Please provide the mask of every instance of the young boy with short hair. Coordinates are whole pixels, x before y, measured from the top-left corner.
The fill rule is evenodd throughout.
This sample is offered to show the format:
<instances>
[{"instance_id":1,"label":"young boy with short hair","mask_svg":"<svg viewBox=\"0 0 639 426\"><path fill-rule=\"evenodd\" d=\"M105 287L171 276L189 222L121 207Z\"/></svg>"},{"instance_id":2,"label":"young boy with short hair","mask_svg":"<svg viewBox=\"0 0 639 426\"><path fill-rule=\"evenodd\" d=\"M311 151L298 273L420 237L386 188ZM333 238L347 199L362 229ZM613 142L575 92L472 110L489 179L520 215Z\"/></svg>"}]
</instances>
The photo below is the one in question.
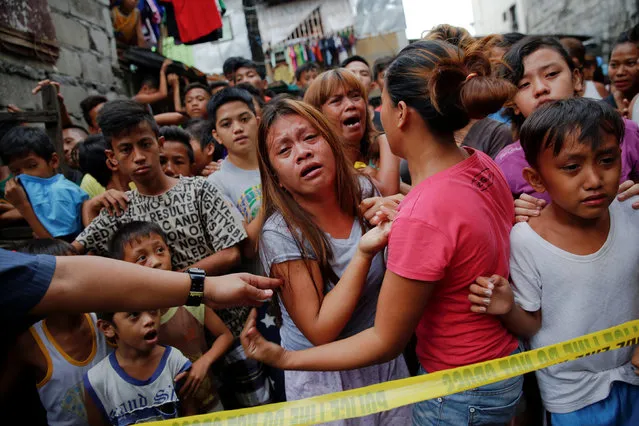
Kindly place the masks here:
<instances>
[{"instance_id":1,"label":"young boy with short hair","mask_svg":"<svg viewBox=\"0 0 639 426\"><path fill-rule=\"evenodd\" d=\"M33 127L18 126L10 130L0 141L0 160L8 166L14 177L5 184L5 199L13 205L27 222L38 238L50 238L73 239L82 229L82 204L88 199L88 195L76 185L57 172L59 164L59 157L52 142L43 130Z\"/></svg>"},{"instance_id":2,"label":"young boy with short hair","mask_svg":"<svg viewBox=\"0 0 639 426\"><path fill-rule=\"evenodd\" d=\"M525 178L539 193L548 192L553 202L529 221L516 224L510 234L511 246L510 271L513 287L503 277L480 278L471 287L472 311L497 314L512 332L528 339L532 349L571 339L639 318L639 224L631 205L634 200L619 202L616 197L621 168L620 142L624 132L624 122L615 110L606 104L583 98L573 98L552 103L532 113L521 128L521 141L529 166L524 171ZM639 379L631 365L633 346L622 348L536 371L544 407L550 412L553 426L594 424L601 425L629 424L628 420L638 409Z\"/></svg>"},{"instance_id":3,"label":"young boy with short hair","mask_svg":"<svg viewBox=\"0 0 639 426\"><path fill-rule=\"evenodd\" d=\"M204 305L198 307L184 306L161 310L159 344L176 347L193 363L180 394L194 397L197 413L201 414L223 410L211 373L211 365L224 355L233 342L233 336L230 331L213 311ZM135 221L125 225L116 232L110 244L110 251L113 258L157 269L171 270L171 255L165 234L155 223ZM206 340L205 330L208 330L215 339L214 343L209 347Z\"/></svg>"},{"instance_id":4,"label":"young boy with short hair","mask_svg":"<svg viewBox=\"0 0 639 426\"><path fill-rule=\"evenodd\" d=\"M319 73L319 67L316 63L312 62L307 62L296 69L295 74L295 83L299 89L303 91L307 89L310 85L317 77Z\"/></svg>"},{"instance_id":5,"label":"young boy with short hair","mask_svg":"<svg viewBox=\"0 0 639 426\"><path fill-rule=\"evenodd\" d=\"M250 84L259 90L265 102L269 102L271 98L264 95L267 85L266 77L259 69L256 63L248 59L240 58L234 64L233 70L234 76L234 84L236 85L245 82Z\"/></svg>"},{"instance_id":6,"label":"young boy with short hair","mask_svg":"<svg viewBox=\"0 0 639 426\"><path fill-rule=\"evenodd\" d=\"M26 332L19 337L14 347L9 353L2 379L1 393L7 396L21 387L17 382L26 376L35 379L35 385L42 405L46 411L48 425L88 425L82 388L82 380L85 373L104 358L111 350L102 334L97 331L97 319L95 314L80 314L61 314L51 315L35 324ZM58 256L69 256L77 254L70 244L61 240L49 239L36 239L24 243L19 247L18 252L36 255L43 254ZM19 401L23 406L27 401Z\"/></svg>"},{"instance_id":7,"label":"young boy with short hair","mask_svg":"<svg viewBox=\"0 0 639 426\"><path fill-rule=\"evenodd\" d=\"M108 100L105 96L99 95L91 95L81 101L80 106L82 111L83 117L88 126L89 133L94 134L100 133L100 129L97 123L97 116L102 107Z\"/></svg>"},{"instance_id":8,"label":"young boy with short hair","mask_svg":"<svg viewBox=\"0 0 639 426\"><path fill-rule=\"evenodd\" d=\"M194 119L199 119L206 118L206 106L211 97L211 93L209 87L201 83L195 82L186 86L184 92L184 103L185 111L189 118Z\"/></svg>"},{"instance_id":9,"label":"young boy with short hair","mask_svg":"<svg viewBox=\"0 0 639 426\"><path fill-rule=\"evenodd\" d=\"M194 161L194 154L192 146L190 142L190 135L184 130L177 126L164 126L160 128L160 135L164 140L160 156L160 161L164 172L167 176L172 177L184 176L186 177L193 176Z\"/></svg>"},{"instance_id":10,"label":"young boy with short hair","mask_svg":"<svg viewBox=\"0 0 639 426\"><path fill-rule=\"evenodd\" d=\"M91 369L84 375L84 396L88 420L90 426L110 424L116 426L121 426L157 420L164 420L196 414L194 399L178 397L192 363L177 348L159 345L160 310L151 311L103 313L98 314L98 326L105 337L117 345L114 351Z\"/></svg>"},{"instance_id":11,"label":"young boy with short hair","mask_svg":"<svg viewBox=\"0 0 639 426\"><path fill-rule=\"evenodd\" d=\"M211 133L211 125L209 120L193 120L185 129L191 137L190 141L194 154L194 167L193 171L194 175L206 177L215 171L219 169L218 161L224 158L225 154L224 149L213 137Z\"/></svg>"},{"instance_id":12,"label":"young boy with short hair","mask_svg":"<svg viewBox=\"0 0 639 426\"><path fill-rule=\"evenodd\" d=\"M240 259L240 250L238 245L246 236L240 217L226 202L217 187L200 178L188 177L172 178L163 173L160 163L160 152L164 139L159 136L159 130L153 118L143 106L132 101L121 100L105 103L98 119L109 148L106 152L108 159L117 164L122 172L130 176L138 189L127 192L128 204L126 209L120 216L112 216L104 209L72 243L79 252L92 251L102 254L108 253L108 242L120 226L135 220L150 221L158 224L167 234L174 269L181 270L191 267L204 269L208 275L224 274L238 264Z\"/></svg>"}]
</instances>

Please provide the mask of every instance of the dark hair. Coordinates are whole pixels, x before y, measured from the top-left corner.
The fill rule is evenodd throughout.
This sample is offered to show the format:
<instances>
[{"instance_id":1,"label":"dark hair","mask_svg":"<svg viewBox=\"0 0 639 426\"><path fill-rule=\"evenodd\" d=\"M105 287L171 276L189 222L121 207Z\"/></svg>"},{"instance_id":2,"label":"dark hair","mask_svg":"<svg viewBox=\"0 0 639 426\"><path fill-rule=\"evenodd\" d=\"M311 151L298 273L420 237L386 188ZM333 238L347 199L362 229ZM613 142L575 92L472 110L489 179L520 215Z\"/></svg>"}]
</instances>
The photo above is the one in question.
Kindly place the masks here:
<instances>
[{"instance_id":1,"label":"dark hair","mask_svg":"<svg viewBox=\"0 0 639 426\"><path fill-rule=\"evenodd\" d=\"M579 62L580 66L583 67L586 61L585 57L586 55L586 51L585 47L581 41L575 38L571 37L566 37L559 40L561 44L568 53L571 58L576 58Z\"/></svg>"},{"instance_id":2,"label":"dark hair","mask_svg":"<svg viewBox=\"0 0 639 426\"><path fill-rule=\"evenodd\" d=\"M431 130L440 133L451 133L466 126L471 118L483 118L489 113L497 111L514 93L515 89L513 85L503 80L491 77L491 65L489 59L478 49L471 48L466 52L446 42L437 40L423 40L411 44L404 48L386 70L386 89L394 107L402 100L417 111ZM472 78L468 78L471 73L476 75Z\"/></svg>"},{"instance_id":3,"label":"dark hair","mask_svg":"<svg viewBox=\"0 0 639 426\"><path fill-rule=\"evenodd\" d=\"M105 151L108 147L103 135L101 134L89 135L82 144L78 144L78 163L81 171L90 175L96 179L103 187L106 187L110 181L113 173L106 164L107 158Z\"/></svg>"},{"instance_id":4,"label":"dark hair","mask_svg":"<svg viewBox=\"0 0 639 426\"><path fill-rule=\"evenodd\" d=\"M208 86L198 82L193 82L195 83L191 83L186 86L183 93L184 93L183 97L186 97L187 93L192 90L198 88L204 90L207 94L211 95L211 88Z\"/></svg>"},{"instance_id":5,"label":"dark hair","mask_svg":"<svg viewBox=\"0 0 639 426\"><path fill-rule=\"evenodd\" d=\"M108 102L108 100L105 96L99 95L93 95L88 97L81 101L80 106L85 121L90 127L94 125L91 121L90 111L99 105Z\"/></svg>"},{"instance_id":6,"label":"dark hair","mask_svg":"<svg viewBox=\"0 0 639 426\"><path fill-rule=\"evenodd\" d=\"M188 132L177 126L174 125L170 126L166 126L160 127L160 136L165 138L165 143L169 141L172 142L177 142L182 144L186 147L187 151L187 155L191 164L195 162L193 149L190 143L191 136Z\"/></svg>"},{"instance_id":7,"label":"dark hair","mask_svg":"<svg viewBox=\"0 0 639 426\"><path fill-rule=\"evenodd\" d=\"M376 59L373 65L373 80L377 80L379 76L392 62L394 58L389 56L385 56L380 58Z\"/></svg>"},{"instance_id":8,"label":"dark hair","mask_svg":"<svg viewBox=\"0 0 639 426\"><path fill-rule=\"evenodd\" d=\"M131 100L116 100L105 103L98 116L98 122L108 146L112 146L112 138L126 135L136 128L142 123L147 122L156 136L159 136L159 128L153 117L145 106Z\"/></svg>"},{"instance_id":9,"label":"dark hair","mask_svg":"<svg viewBox=\"0 0 639 426\"><path fill-rule=\"evenodd\" d=\"M143 76L140 82L140 87L146 86L145 85L155 89L159 88L159 76L149 74Z\"/></svg>"},{"instance_id":10,"label":"dark hair","mask_svg":"<svg viewBox=\"0 0 639 426\"><path fill-rule=\"evenodd\" d=\"M604 134L613 134L620 144L624 134L625 128L623 120L616 110L607 103L585 98L577 97L553 102L543 106L530 115L521 128L520 138L527 162L533 167L538 167L539 156L543 150L552 149L554 157L558 155L562 149L567 138L576 135L579 142L590 145L591 149L595 150L602 144Z\"/></svg>"},{"instance_id":11,"label":"dark hair","mask_svg":"<svg viewBox=\"0 0 639 426\"><path fill-rule=\"evenodd\" d=\"M341 68L344 68L348 65L353 62L361 62L365 64L369 69L371 67L370 66L368 62L364 57L357 55L353 55L344 60L340 65Z\"/></svg>"},{"instance_id":12,"label":"dark hair","mask_svg":"<svg viewBox=\"0 0 639 426\"><path fill-rule=\"evenodd\" d=\"M240 60L245 60L245 58L241 57L229 57L224 61L222 69L223 69L223 73L226 77L227 76L234 73L236 69L235 64Z\"/></svg>"},{"instance_id":13,"label":"dark hair","mask_svg":"<svg viewBox=\"0 0 639 426\"><path fill-rule=\"evenodd\" d=\"M306 72L316 70L314 71L319 71L319 66L314 62L307 62L299 66L295 71L295 81L299 81L302 76L302 74Z\"/></svg>"},{"instance_id":14,"label":"dark hair","mask_svg":"<svg viewBox=\"0 0 639 426\"><path fill-rule=\"evenodd\" d=\"M46 238L41 239L34 239L25 241L20 243L17 248L18 252L35 255L41 255L64 256L77 255L78 253L74 247L69 243L60 239Z\"/></svg>"},{"instance_id":15,"label":"dark hair","mask_svg":"<svg viewBox=\"0 0 639 426\"><path fill-rule=\"evenodd\" d=\"M256 115L255 107L253 103L253 98L249 92L245 89L236 87L228 87L217 93L207 104L207 115L212 125L212 129L216 128L217 114L217 110L223 105L227 103L237 101L245 103L253 114Z\"/></svg>"},{"instance_id":16,"label":"dark hair","mask_svg":"<svg viewBox=\"0 0 639 426\"><path fill-rule=\"evenodd\" d=\"M203 150L209 143L211 141L206 141L209 142L203 145L204 132L211 131L210 125L207 120L203 119L197 119L189 122L187 126L185 127L185 131L190 135L191 139L197 140Z\"/></svg>"},{"instance_id":17,"label":"dark hair","mask_svg":"<svg viewBox=\"0 0 639 426\"><path fill-rule=\"evenodd\" d=\"M72 124L63 127L63 130L74 129L84 132L86 135L90 135L89 134L88 130L81 126Z\"/></svg>"},{"instance_id":18,"label":"dark hair","mask_svg":"<svg viewBox=\"0 0 639 426\"><path fill-rule=\"evenodd\" d=\"M0 141L0 159L4 165L8 165L10 161L27 156L31 152L48 162L56 151L55 146L43 129L35 127L22 126L18 126L9 130Z\"/></svg>"},{"instance_id":19,"label":"dark hair","mask_svg":"<svg viewBox=\"0 0 639 426\"><path fill-rule=\"evenodd\" d=\"M132 221L120 227L114 234L109 243L109 252L111 257L118 260L123 260L126 245L130 243L132 240L144 237L149 237L153 234L160 236L164 242L168 245L168 240L165 233L158 224L152 222L138 221Z\"/></svg>"},{"instance_id":20,"label":"dark hair","mask_svg":"<svg viewBox=\"0 0 639 426\"><path fill-rule=\"evenodd\" d=\"M498 75L516 86L523 77L525 71L524 62L525 58L539 50L545 48L553 50L559 54L568 66L571 72L575 69L575 65L572 59L568 53L557 39L553 37L541 36L526 36L518 42L514 44L504 56L501 65L498 69ZM504 114L512 119L511 124L514 135L517 136L525 118L519 114L515 114L514 108L508 106Z\"/></svg>"},{"instance_id":21,"label":"dark hair","mask_svg":"<svg viewBox=\"0 0 639 426\"><path fill-rule=\"evenodd\" d=\"M258 104L262 109L267 104L264 100L263 95L259 89L249 83L244 82L239 84L235 85L235 88L243 89L249 92L252 97Z\"/></svg>"},{"instance_id":22,"label":"dark hair","mask_svg":"<svg viewBox=\"0 0 639 426\"><path fill-rule=\"evenodd\" d=\"M238 58L236 62L235 61L232 71L234 75L240 68L246 68L253 69L259 74L262 79L265 79L265 75L264 72L259 69L256 63L250 60L243 58Z\"/></svg>"},{"instance_id":23,"label":"dark hair","mask_svg":"<svg viewBox=\"0 0 639 426\"><path fill-rule=\"evenodd\" d=\"M209 83L209 92L213 93L212 92L213 90L218 88L221 87L229 87L230 85L227 81L221 80L217 80L219 81L214 81Z\"/></svg>"},{"instance_id":24,"label":"dark hair","mask_svg":"<svg viewBox=\"0 0 639 426\"><path fill-rule=\"evenodd\" d=\"M521 40L527 36L523 34L518 32L510 32L508 33L501 34L501 40L495 44L495 47L510 49L513 45Z\"/></svg>"}]
</instances>

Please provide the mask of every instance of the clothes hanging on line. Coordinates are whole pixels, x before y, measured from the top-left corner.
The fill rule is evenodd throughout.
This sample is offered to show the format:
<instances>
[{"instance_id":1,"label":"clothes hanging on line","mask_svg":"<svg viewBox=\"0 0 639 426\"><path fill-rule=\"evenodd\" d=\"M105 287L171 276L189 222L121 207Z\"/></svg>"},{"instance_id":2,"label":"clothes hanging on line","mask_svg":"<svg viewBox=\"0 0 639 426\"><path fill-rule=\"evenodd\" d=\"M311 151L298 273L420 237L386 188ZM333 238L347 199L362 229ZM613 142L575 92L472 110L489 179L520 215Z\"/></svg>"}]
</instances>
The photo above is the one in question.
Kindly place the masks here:
<instances>
[{"instance_id":1,"label":"clothes hanging on line","mask_svg":"<svg viewBox=\"0 0 639 426\"><path fill-rule=\"evenodd\" d=\"M167 10L167 29L170 35L185 44L196 44L209 41L214 41L221 38L222 19L215 0L160 0ZM175 21L175 26L169 25L170 19ZM172 6L170 13L168 6ZM175 32L177 27L177 35Z\"/></svg>"}]
</instances>

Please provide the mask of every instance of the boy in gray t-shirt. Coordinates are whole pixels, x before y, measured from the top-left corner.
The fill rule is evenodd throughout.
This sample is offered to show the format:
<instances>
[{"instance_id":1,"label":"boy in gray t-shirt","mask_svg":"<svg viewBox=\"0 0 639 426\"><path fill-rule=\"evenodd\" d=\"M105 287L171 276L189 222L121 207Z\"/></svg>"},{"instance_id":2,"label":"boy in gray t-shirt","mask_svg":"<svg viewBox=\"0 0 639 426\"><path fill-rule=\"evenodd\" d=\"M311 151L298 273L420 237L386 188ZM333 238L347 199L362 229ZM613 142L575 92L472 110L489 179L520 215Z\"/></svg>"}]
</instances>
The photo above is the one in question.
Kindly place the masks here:
<instances>
[{"instance_id":1,"label":"boy in gray t-shirt","mask_svg":"<svg viewBox=\"0 0 639 426\"><path fill-rule=\"evenodd\" d=\"M513 287L502 277L479 278L471 290L474 311L498 314L512 332L528 339L533 349L571 339L639 318L639 223L631 204L638 198L624 202L615 201L621 169L620 143L625 125L617 112L605 104L580 98L560 101L540 109L528 117L521 130L521 143L530 166L524 170L524 176L537 192L548 192L553 202L541 214L515 226L511 233L511 259L510 270ZM625 424L632 415L639 397L639 379L631 363L633 349L630 345L536 371L544 407L550 412L553 426L584 424Z\"/></svg>"}]
</instances>

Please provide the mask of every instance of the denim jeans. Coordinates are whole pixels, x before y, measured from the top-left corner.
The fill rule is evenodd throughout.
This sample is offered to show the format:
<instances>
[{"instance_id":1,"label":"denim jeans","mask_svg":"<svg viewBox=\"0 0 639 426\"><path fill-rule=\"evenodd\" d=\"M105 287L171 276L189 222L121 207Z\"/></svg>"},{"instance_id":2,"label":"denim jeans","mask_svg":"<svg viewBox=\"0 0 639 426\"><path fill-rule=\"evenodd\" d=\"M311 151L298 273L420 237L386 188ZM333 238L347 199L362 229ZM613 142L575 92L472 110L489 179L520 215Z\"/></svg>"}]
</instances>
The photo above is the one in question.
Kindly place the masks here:
<instances>
[{"instance_id":1,"label":"denim jeans","mask_svg":"<svg viewBox=\"0 0 639 426\"><path fill-rule=\"evenodd\" d=\"M523 375L459 393L414 404L413 409L413 426L458 426L465 425L498 426L506 425L516 413L517 405L522 395ZM424 369L420 366L419 374L427 374Z\"/></svg>"},{"instance_id":2,"label":"denim jeans","mask_svg":"<svg viewBox=\"0 0 639 426\"><path fill-rule=\"evenodd\" d=\"M634 425L638 425L639 417L639 386L634 385L623 382L616 381L613 382L609 396L605 399L582 408L576 411L563 414L555 413L551 413L551 424L554 426L578 426L590 424L601 426Z\"/></svg>"}]
</instances>

